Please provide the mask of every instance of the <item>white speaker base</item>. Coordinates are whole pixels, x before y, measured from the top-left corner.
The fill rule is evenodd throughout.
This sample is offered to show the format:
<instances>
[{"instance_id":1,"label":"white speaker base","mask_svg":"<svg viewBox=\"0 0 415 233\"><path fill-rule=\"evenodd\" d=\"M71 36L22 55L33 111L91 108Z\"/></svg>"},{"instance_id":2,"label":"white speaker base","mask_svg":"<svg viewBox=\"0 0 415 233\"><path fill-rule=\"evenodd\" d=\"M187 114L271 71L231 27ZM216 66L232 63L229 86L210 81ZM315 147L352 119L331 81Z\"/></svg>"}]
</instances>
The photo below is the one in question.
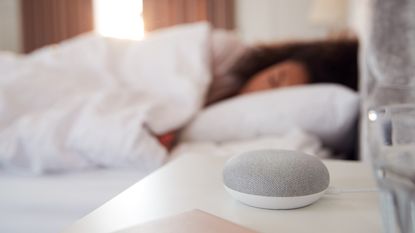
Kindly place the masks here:
<instances>
[{"instance_id":1,"label":"white speaker base","mask_svg":"<svg viewBox=\"0 0 415 233\"><path fill-rule=\"evenodd\" d=\"M250 206L259 208L268 209L293 209L303 207L311 204L320 199L323 194L327 191L325 190L318 193L304 196L286 197L280 197L264 196L248 194L233 190L225 186L225 188L230 195L241 202Z\"/></svg>"}]
</instances>

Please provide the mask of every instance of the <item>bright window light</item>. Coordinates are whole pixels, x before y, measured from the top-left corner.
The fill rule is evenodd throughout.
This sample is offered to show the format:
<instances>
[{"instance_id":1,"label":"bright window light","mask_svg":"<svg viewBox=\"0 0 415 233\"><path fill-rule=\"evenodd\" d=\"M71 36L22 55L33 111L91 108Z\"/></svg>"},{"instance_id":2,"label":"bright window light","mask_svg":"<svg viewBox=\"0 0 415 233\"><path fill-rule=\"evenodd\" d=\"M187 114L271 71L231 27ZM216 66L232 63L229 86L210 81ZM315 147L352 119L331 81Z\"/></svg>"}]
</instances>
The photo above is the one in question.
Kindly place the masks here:
<instances>
[{"instance_id":1,"label":"bright window light","mask_svg":"<svg viewBox=\"0 0 415 233\"><path fill-rule=\"evenodd\" d=\"M100 34L104 36L124 39L141 40L144 36L144 26L142 16L142 0L94 0L94 10L95 30Z\"/></svg>"}]
</instances>

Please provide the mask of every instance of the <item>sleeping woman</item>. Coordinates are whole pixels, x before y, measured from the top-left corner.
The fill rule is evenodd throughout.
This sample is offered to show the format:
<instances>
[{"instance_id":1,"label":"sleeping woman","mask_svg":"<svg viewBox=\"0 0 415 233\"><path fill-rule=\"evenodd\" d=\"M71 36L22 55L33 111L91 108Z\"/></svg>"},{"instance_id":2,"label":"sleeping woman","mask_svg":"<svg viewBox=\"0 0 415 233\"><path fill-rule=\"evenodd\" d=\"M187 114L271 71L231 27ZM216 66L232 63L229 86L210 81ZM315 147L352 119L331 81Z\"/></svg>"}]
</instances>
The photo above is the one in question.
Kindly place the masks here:
<instances>
[{"instance_id":1,"label":"sleeping woman","mask_svg":"<svg viewBox=\"0 0 415 233\"><path fill-rule=\"evenodd\" d=\"M354 90L357 90L358 71L358 63L357 59L358 49L358 42L354 39L343 39L339 40L326 40L307 42L294 42L285 44L269 45L264 45L250 48L235 63L224 80L214 80L208 93L206 105L210 105L218 102L241 94L245 94L296 85L300 85L312 83L335 83L344 85ZM176 133L169 133L158 137L159 141L167 148L171 149L174 145Z\"/></svg>"},{"instance_id":2,"label":"sleeping woman","mask_svg":"<svg viewBox=\"0 0 415 233\"><path fill-rule=\"evenodd\" d=\"M336 40L325 40L306 42L293 42L285 44L267 45L253 47L246 52L233 66L226 77L227 80L214 80L209 91L207 99L207 105L212 104L224 99L236 96L236 95L277 88L310 83L336 83L344 85L354 90L357 90L358 63L357 59L358 49L358 42L354 39L340 39Z\"/></svg>"}]
</instances>

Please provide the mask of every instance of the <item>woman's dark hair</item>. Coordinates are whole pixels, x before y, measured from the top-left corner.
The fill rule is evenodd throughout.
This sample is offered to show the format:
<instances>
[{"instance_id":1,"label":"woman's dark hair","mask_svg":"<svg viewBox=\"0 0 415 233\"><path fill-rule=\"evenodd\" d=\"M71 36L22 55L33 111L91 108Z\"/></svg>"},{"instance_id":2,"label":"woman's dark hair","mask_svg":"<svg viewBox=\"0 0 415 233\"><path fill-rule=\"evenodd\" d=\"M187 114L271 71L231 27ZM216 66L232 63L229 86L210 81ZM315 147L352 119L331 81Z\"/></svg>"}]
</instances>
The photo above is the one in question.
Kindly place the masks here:
<instances>
[{"instance_id":1,"label":"woman's dark hair","mask_svg":"<svg viewBox=\"0 0 415 233\"><path fill-rule=\"evenodd\" d=\"M224 98L236 95L243 86L257 73L275 64L286 61L294 61L299 62L304 65L309 75L311 83L335 83L342 84L351 88L357 91L358 69L358 41L355 39L339 39L335 40L323 40L317 41L295 42L273 45L263 45L250 48L233 66L230 70L229 75L234 77L237 81L237 86Z\"/></svg>"}]
</instances>

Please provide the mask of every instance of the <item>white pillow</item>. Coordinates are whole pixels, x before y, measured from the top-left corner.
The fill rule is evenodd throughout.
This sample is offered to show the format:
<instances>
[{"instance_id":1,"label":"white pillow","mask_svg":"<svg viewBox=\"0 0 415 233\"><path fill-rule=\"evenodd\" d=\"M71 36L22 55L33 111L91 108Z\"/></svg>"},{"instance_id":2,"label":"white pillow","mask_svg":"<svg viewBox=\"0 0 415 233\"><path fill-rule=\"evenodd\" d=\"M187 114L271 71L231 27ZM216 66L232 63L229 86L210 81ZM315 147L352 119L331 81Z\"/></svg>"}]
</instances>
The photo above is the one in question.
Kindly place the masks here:
<instances>
[{"instance_id":1,"label":"white pillow","mask_svg":"<svg viewBox=\"0 0 415 233\"><path fill-rule=\"evenodd\" d=\"M181 139L185 141L208 141L221 142L233 140L254 138L266 135L281 135L288 132L293 128L300 128L320 138L325 146L332 148L337 151L344 151L352 147L351 132L353 132L359 107L358 94L347 87L334 84L315 84L313 85L299 86L260 92L239 96L214 105L200 112L196 117L183 131Z\"/></svg>"}]
</instances>

